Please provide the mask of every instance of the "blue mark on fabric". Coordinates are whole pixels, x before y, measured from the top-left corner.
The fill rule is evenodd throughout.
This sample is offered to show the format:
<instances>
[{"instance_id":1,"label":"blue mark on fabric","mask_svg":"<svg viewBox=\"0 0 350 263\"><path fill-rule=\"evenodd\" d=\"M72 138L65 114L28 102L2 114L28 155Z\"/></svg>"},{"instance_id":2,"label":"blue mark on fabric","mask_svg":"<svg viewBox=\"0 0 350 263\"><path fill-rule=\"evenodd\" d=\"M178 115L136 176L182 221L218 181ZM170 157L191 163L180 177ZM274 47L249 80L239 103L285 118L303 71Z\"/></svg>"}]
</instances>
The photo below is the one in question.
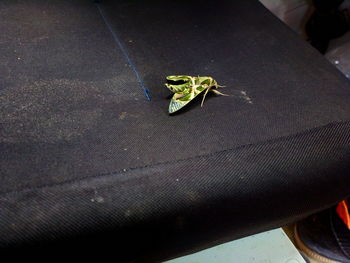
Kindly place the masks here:
<instances>
[{"instance_id":1,"label":"blue mark on fabric","mask_svg":"<svg viewBox=\"0 0 350 263\"><path fill-rule=\"evenodd\" d=\"M135 74L139 85L143 90L144 92L144 94L149 101L151 100L151 98L150 91L146 88L142 79L133 62L129 56L125 48L122 43L119 39L117 35L112 28L110 24L104 14L99 4L97 2L96 5L103 20L113 37L116 43L119 47L127 61L130 67Z\"/></svg>"}]
</instances>

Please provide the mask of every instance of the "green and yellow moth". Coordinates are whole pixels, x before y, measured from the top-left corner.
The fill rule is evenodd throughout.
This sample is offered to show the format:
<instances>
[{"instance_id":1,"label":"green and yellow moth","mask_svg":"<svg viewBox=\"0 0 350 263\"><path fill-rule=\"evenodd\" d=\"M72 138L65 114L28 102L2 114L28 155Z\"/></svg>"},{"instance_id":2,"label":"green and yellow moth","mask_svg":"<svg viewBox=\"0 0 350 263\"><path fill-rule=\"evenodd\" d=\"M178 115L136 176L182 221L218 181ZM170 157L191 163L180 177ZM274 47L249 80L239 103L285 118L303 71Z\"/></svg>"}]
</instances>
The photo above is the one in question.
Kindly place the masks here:
<instances>
[{"instance_id":1,"label":"green and yellow moth","mask_svg":"<svg viewBox=\"0 0 350 263\"><path fill-rule=\"evenodd\" d=\"M198 95L204 91L205 91L201 104L202 107L206 96L209 91L213 91L217 95L229 96L216 90L225 86L219 86L216 80L211 77L206 76L200 77L201 76L195 77L184 75L174 75L166 77L167 82L165 85L168 89L174 93L169 106L169 114L173 113L179 110L185 106Z\"/></svg>"}]
</instances>

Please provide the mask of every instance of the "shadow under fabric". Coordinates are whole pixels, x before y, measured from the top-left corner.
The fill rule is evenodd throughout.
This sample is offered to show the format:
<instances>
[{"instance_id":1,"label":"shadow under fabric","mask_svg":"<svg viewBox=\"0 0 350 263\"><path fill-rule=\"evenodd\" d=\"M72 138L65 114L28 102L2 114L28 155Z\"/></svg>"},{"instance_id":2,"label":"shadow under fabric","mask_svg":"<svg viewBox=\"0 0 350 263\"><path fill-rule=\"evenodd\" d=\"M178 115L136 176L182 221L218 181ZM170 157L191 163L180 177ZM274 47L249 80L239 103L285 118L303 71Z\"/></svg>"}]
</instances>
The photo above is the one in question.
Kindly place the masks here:
<instances>
[{"instance_id":1,"label":"shadow under fabric","mask_svg":"<svg viewBox=\"0 0 350 263\"><path fill-rule=\"evenodd\" d=\"M328 48L330 40L341 37L343 35L350 29L350 19L349 10L345 9L341 11L340 7L344 0L313 0L313 5L315 9L313 13L307 22L305 26L305 30L308 37L311 45L313 46L323 54L325 54Z\"/></svg>"},{"instance_id":2,"label":"shadow under fabric","mask_svg":"<svg viewBox=\"0 0 350 263\"><path fill-rule=\"evenodd\" d=\"M57 258L113 257L117 262L155 262L284 225L331 206L349 196L350 170L350 85L347 79L315 50L297 36L258 2L251 0L199 2L193 1L103 1L99 7L123 47L124 53L103 20L97 6L89 1L49 1L31 0L15 1L5 0L0 2L0 15L3 21L0 25L0 67L0 121L0 252L14 257L25 254L29 258L45 258L44 251ZM204 106L200 108L200 99L194 101L181 113L170 117L167 112L170 92L164 87L165 76L175 74L211 76L226 87L224 92L233 96L207 96ZM140 86L140 78L153 99L148 100ZM134 67L126 59L125 51Z\"/></svg>"}]
</instances>

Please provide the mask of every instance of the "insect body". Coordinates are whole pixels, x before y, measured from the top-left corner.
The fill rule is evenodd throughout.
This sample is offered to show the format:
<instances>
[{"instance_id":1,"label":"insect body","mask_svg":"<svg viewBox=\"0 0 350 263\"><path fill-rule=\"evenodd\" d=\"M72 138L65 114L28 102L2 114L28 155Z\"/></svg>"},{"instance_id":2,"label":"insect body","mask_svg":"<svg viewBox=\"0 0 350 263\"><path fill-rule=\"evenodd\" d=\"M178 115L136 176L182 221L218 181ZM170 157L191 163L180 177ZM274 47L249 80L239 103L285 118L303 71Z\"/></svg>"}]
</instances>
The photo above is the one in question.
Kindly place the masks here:
<instances>
[{"instance_id":1,"label":"insect body","mask_svg":"<svg viewBox=\"0 0 350 263\"><path fill-rule=\"evenodd\" d=\"M183 75L175 75L171 76L166 77L167 83L165 84L168 89L174 93L169 106L169 113L174 113L182 108L186 105L198 95L204 91L205 91L201 104L202 107L206 96L210 90L219 95L229 96L222 93L215 89L225 87L219 85L212 77L202 76L195 77Z\"/></svg>"}]
</instances>

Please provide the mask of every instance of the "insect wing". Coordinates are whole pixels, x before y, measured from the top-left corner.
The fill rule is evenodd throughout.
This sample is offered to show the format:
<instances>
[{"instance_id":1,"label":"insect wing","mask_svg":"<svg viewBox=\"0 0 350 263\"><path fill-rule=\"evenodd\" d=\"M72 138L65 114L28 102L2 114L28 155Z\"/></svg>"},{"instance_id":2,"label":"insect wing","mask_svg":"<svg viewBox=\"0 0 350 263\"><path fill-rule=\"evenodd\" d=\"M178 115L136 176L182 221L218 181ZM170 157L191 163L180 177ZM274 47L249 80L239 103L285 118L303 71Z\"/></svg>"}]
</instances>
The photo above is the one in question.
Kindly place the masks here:
<instances>
[{"instance_id":1,"label":"insect wing","mask_svg":"<svg viewBox=\"0 0 350 263\"><path fill-rule=\"evenodd\" d=\"M180 84L178 85L174 85L166 83L165 85L168 89L174 93L181 92L185 91L185 89L188 89L190 85L189 83Z\"/></svg>"},{"instance_id":2,"label":"insect wing","mask_svg":"<svg viewBox=\"0 0 350 263\"><path fill-rule=\"evenodd\" d=\"M168 110L170 114L171 114L179 110L186 105L189 101L187 102L179 102L175 100L172 99L169 105L169 109Z\"/></svg>"},{"instance_id":3,"label":"insect wing","mask_svg":"<svg viewBox=\"0 0 350 263\"><path fill-rule=\"evenodd\" d=\"M175 112L179 110L185 106L197 96L208 88L210 87L197 86L199 87L193 88L195 89L193 93L183 94L181 94L175 93L172 98L169 105L169 112L170 114Z\"/></svg>"}]
</instances>

